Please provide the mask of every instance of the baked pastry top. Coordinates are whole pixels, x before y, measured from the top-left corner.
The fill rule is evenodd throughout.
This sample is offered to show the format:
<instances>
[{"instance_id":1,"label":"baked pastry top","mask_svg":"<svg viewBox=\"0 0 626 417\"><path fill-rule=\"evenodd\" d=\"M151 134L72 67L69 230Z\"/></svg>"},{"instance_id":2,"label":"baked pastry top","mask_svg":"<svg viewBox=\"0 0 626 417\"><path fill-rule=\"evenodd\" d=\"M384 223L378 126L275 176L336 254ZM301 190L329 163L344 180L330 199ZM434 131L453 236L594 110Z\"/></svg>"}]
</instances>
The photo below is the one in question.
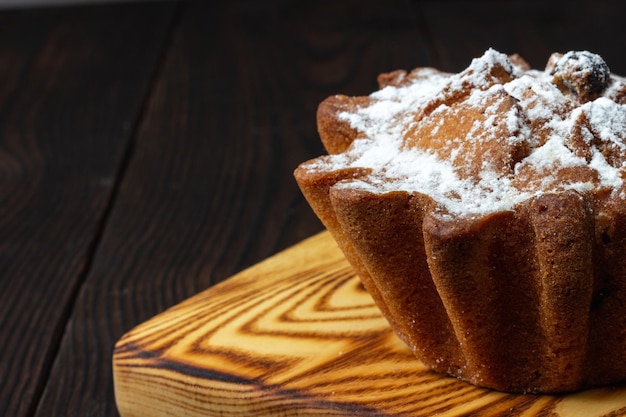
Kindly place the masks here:
<instances>
[{"instance_id":1,"label":"baked pastry top","mask_svg":"<svg viewBox=\"0 0 626 417\"><path fill-rule=\"evenodd\" d=\"M602 57L584 50L552 54L544 70L534 70L520 57L489 49L462 71L453 75L428 67L379 75L380 89L365 97L332 96L320 103L317 115L319 135L329 154L302 163L293 173L306 199L336 241L395 332L426 366L477 385L512 392L562 392L626 381L626 79L611 73Z\"/></svg>"},{"instance_id":2,"label":"baked pastry top","mask_svg":"<svg viewBox=\"0 0 626 417\"><path fill-rule=\"evenodd\" d=\"M399 190L426 194L432 198L441 212L457 216L474 216L512 209L517 203L542 193L569 190L585 191L617 189L622 185L626 158L626 108L620 104L626 99L626 80L611 73L602 58L586 51L552 55L544 71L532 70L518 55L511 58L490 48L482 57L473 60L467 69L457 74L447 74L431 68L419 68L411 72L399 71L379 76L380 90L367 97L354 98L338 95L327 99L320 105L318 115L320 137L331 156L319 159L307 168L328 170L357 167L367 172L339 185L379 193Z\"/></svg>"}]
</instances>

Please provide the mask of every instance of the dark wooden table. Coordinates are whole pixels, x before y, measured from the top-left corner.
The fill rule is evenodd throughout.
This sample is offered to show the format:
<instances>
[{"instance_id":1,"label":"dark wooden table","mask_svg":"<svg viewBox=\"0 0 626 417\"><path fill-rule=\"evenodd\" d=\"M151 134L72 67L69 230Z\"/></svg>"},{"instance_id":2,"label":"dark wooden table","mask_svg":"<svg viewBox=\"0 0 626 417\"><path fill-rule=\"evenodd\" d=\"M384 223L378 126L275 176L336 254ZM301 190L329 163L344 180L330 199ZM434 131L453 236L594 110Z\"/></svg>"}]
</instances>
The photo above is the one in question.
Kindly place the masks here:
<instances>
[{"instance_id":1,"label":"dark wooden table","mask_svg":"<svg viewBox=\"0 0 626 417\"><path fill-rule=\"evenodd\" d=\"M377 73L426 65L457 72L488 47L524 56L534 67L542 68L551 52L584 48L602 55L615 73L626 75L626 15L618 2L605 1L552 3L544 1L322 1L308 2L236 0L213 4L206 2L161 2L0 11L0 416L116 416L111 367L112 345L129 329L171 306L322 229L298 190L291 173L300 162L323 153L315 128L315 107L326 96L337 93L364 95L376 88Z\"/></svg>"}]
</instances>

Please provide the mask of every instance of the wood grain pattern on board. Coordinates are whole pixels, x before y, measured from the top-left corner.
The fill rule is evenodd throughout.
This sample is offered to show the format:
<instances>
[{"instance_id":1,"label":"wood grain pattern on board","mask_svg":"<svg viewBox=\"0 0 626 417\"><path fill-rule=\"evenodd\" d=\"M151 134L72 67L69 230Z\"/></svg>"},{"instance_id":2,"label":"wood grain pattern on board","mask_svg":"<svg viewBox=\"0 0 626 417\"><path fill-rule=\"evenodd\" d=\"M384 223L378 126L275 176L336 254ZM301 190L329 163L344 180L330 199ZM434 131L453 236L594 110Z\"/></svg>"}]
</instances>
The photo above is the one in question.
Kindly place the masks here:
<instances>
[{"instance_id":1,"label":"wood grain pattern on board","mask_svg":"<svg viewBox=\"0 0 626 417\"><path fill-rule=\"evenodd\" d=\"M519 416L606 417L626 414L626 387L609 387L560 396L515 395L486 390L427 370L392 332L328 233L322 232L181 303L133 329L117 342L113 359L116 401L122 417L199 416L469 416Z\"/></svg>"}]
</instances>

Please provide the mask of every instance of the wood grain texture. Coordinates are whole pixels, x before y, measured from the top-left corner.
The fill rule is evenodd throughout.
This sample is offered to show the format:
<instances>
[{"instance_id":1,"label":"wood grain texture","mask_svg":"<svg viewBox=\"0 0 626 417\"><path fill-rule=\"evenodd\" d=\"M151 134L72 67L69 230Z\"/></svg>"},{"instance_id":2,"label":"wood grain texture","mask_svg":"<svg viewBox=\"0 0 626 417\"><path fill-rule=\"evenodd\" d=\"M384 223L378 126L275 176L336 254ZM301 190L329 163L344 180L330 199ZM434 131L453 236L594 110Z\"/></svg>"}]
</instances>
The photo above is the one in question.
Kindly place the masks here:
<instances>
[{"instance_id":1,"label":"wood grain texture","mask_svg":"<svg viewBox=\"0 0 626 417\"><path fill-rule=\"evenodd\" d=\"M158 39L152 37L164 32L167 12L162 6L149 10L131 6L95 8L58 8L3 12L0 19L0 341L0 415L13 417L32 416L42 393L77 293L84 278L114 187L116 179L132 136L132 124L140 113L142 100L159 46ZM136 38L128 39L128 28L135 21L142 23L133 31Z\"/></svg>"},{"instance_id":2,"label":"wood grain texture","mask_svg":"<svg viewBox=\"0 0 626 417\"><path fill-rule=\"evenodd\" d=\"M181 7L137 130L132 153L88 274L79 293L52 371L51 380L63 382L46 387L37 415L45 416L49 410L66 410L73 415L116 415L110 361L114 343L124 332L152 316L280 250L321 230L321 225L306 204L291 174L298 162L323 152L315 128L315 108L322 97L340 90L367 91L375 86L376 74L385 66L399 66L408 60L401 42L414 45L416 35L400 1L390 2L386 9L374 5L378 2L364 2L356 14L353 1L342 6L328 0L303 9L282 1L262 2L229 1L225 2L188 2ZM371 36L369 21L388 23L375 37ZM68 406L68 386L75 387ZM335 14L324 14L330 8Z\"/></svg>"},{"instance_id":3,"label":"wood grain texture","mask_svg":"<svg viewBox=\"0 0 626 417\"><path fill-rule=\"evenodd\" d=\"M328 233L323 232L183 302L133 329L118 342L114 356L114 371L117 403L122 417L194 416L315 416L319 415L358 416L564 416L607 417L626 413L626 388L607 388L560 396L513 395L483 389L431 372L415 359L408 348L394 335Z\"/></svg>"},{"instance_id":4,"label":"wood grain texture","mask_svg":"<svg viewBox=\"0 0 626 417\"><path fill-rule=\"evenodd\" d=\"M450 0L452 1L420 1L418 9L421 21L427 26L432 45L432 61L435 66L445 71L456 72L464 70L473 58L479 56L490 46L508 54L519 53L533 68L544 69L551 53L573 50L587 50L601 55L614 73L626 75L626 57L616 45L626 43L626 32L622 29L626 11L623 3L608 0L578 1L566 3L558 1L537 1L471 2Z\"/></svg>"}]
</instances>

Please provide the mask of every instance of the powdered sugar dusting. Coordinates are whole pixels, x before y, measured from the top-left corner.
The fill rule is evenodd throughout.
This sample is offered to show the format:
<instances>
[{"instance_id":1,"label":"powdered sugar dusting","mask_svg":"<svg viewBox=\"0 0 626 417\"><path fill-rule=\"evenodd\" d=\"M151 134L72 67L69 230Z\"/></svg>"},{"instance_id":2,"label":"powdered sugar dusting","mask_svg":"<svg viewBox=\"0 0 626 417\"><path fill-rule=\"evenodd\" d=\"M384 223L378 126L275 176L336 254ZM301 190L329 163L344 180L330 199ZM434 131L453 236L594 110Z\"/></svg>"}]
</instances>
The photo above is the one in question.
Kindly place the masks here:
<instances>
[{"instance_id":1,"label":"powdered sugar dusting","mask_svg":"<svg viewBox=\"0 0 626 417\"><path fill-rule=\"evenodd\" d=\"M369 168L371 174L339 183L336 187L351 187L378 193L400 190L428 194L450 213L459 215L484 214L512 209L517 204L535 195L565 189L586 192L601 188L617 189L623 185L622 175L626 162L626 107L609 98L616 94L616 84L624 84L622 77L612 76L604 93L593 96L596 90L585 90L585 100L564 89L550 72L524 69L514 64L502 53L489 48L482 57L473 60L466 70L458 74L448 74L432 70L423 70L415 80L395 86L388 86L370 95L369 105L338 114L338 118L360 133L346 152L321 158L308 168L331 170L349 167ZM591 182L587 179L556 184L558 174L562 169L578 167L596 172L597 181ZM544 175L535 187L519 186L521 175ZM567 79L569 73L561 76L583 90L585 80ZM462 129L444 129L452 119ZM476 119L469 121L464 111ZM589 56L586 52L574 56Z\"/></svg>"}]
</instances>

